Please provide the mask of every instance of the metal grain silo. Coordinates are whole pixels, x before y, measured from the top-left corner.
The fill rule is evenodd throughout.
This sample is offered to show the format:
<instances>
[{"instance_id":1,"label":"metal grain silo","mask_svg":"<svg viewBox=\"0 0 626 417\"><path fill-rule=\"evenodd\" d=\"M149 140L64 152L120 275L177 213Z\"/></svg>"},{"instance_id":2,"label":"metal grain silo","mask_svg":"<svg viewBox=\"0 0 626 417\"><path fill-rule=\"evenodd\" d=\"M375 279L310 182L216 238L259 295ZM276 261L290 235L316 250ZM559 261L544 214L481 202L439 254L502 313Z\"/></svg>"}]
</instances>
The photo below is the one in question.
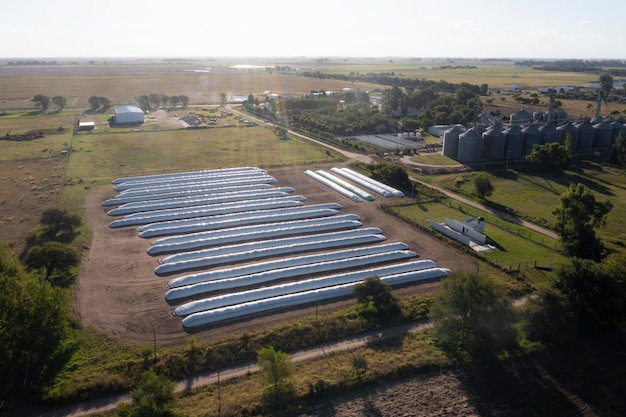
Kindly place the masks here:
<instances>
[{"instance_id":1,"label":"metal grain silo","mask_svg":"<svg viewBox=\"0 0 626 417\"><path fill-rule=\"evenodd\" d=\"M610 147L612 137L613 129L610 123L603 121L592 126L595 130L593 144L593 148L606 149Z\"/></svg>"},{"instance_id":2,"label":"metal grain silo","mask_svg":"<svg viewBox=\"0 0 626 417\"><path fill-rule=\"evenodd\" d=\"M578 140L578 134L579 132L577 128L569 122L566 122L556 128L557 134L557 141L561 144L565 144L566 139L568 134L571 135L574 142L574 149L576 149L576 145Z\"/></svg>"},{"instance_id":3,"label":"metal grain silo","mask_svg":"<svg viewBox=\"0 0 626 417\"><path fill-rule=\"evenodd\" d=\"M510 123L513 124L517 124L519 125L527 123L531 121L532 121L533 115L529 112L522 108L522 109L510 115Z\"/></svg>"},{"instance_id":4,"label":"metal grain silo","mask_svg":"<svg viewBox=\"0 0 626 417\"><path fill-rule=\"evenodd\" d=\"M578 151L590 151L593 147L593 142L595 130L589 122L590 121L582 121L576 124L579 130L578 139L577 145L575 149Z\"/></svg>"},{"instance_id":5,"label":"metal grain silo","mask_svg":"<svg viewBox=\"0 0 626 417\"><path fill-rule=\"evenodd\" d=\"M509 158L518 159L522 157L523 136L521 127L517 125L511 125L503 132L505 136L505 155Z\"/></svg>"},{"instance_id":6,"label":"metal grain silo","mask_svg":"<svg viewBox=\"0 0 626 417\"><path fill-rule=\"evenodd\" d=\"M482 138L475 128L471 128L459 136L457 159L460 162L465 163L478 162L480 159Z\"/></svg>"},{"instance_id":7,"label":"metal grain silo","mask_svg":"<svg viewBox=\"0 0 626 417\"><path fill-rule=\"evenodd\" d=\"M529 155L532 151L535 144L539 145L541 142L539 132L533 125L528 125L522 128L523 141L522 152L522 156Z\"/></svg>"},{"instance_id":8,"label":"metal grain silo","mask_svg":"<svg viewBox=\"0 0 626 417\"><path fill-rule=\"evenodd\" d=\"M453 158L457 158L459 138L459 135L463 133L464 129L459 126L453 126L453 127L445 131L443 135L443 155Z\"/></svg>"},{"instance_id":9,"label":"metal grain silo","mask_svg":"<svg viewBox=\"0 0 626 417\"><path fill-rule=\"evenodd\" d=\"M501 159L504 157L505 137L501 127L498 124L487 129L482 135L481 157L487 159Z\"/></svg>"},{"instance_id":10,"label":"metal grain silo","mask_svg":"<svg viewBox=\"0 0 626 417\"><path fill-rule=\"evenodd\" d=\"M556 126L552 123L546 123L548 124L541 125L538 129L541 140L541 144L545 144L555 142L557 141L557 137Z\"/></svg>"},{"instance_id":11,"label":"metal grain silo","mask_svg":"<svg viewBox=\"0 0 626 417\"><path fill-rule=\"evenodd\" d=\"M626 128L623 123L618 120L615 120L609 124L612 126L612 137L611 144L615 143L615 138L618 136L620 131L624 131L626 134Z\"/></svg>"}]
</instances>

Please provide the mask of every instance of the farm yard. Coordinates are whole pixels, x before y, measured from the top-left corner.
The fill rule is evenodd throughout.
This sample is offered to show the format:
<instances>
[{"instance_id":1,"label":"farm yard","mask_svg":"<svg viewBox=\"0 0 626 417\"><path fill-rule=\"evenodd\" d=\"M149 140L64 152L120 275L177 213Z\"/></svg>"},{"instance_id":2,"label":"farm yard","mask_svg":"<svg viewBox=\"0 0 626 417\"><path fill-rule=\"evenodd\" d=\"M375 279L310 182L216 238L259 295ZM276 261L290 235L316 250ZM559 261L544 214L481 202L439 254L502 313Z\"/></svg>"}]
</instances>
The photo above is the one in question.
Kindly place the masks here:
<instances>
[{"instance_id":1,"label":"farm yard","mask_svg":"<svg viewBox=\"0 0 626 417\"><path fill-rule=\"evenodd\" d=\"M111 180L170 173L255 166L276 181L255 191L283 193L274 197L294 201L295 209L321 207L336 212L323 218L334 222L315 224L327 233L368 229L380 242L332 249L333 253L395 244L393 258L374 258L377 254L362 253L363 269L410 262L428 262L454 272L487 270L477 258L417 227L433 212L443 214L453 210L438 203L408 204L409 197L383 197L372 191L373 200L344 196L306 173L348 168L356 161L370 161L369 155L344 152L294 134L282 139L262 123L243 123L239 115L217 113L221 96L243 98L269 91L298 96L317 90L339 90L347 85L341 81L298 76L296 72L240 70L229 67L235 62L210 62L212 70L190 71L201 63L170 64L126 63L49 67L2 68L0 75L0 130L16 135L31 134L32 140L21 142L3 141L2 176L0 180L0 240L9 242L13 253L22 253L28 235L36 230L41 212L48 207L66 207L84 218L77 245L84 254L72 304L84 330L101 335L107 346L139 352L142 348L183 349L193 341L215 343L266 331L276 325L331 313L355 304L355 299L346 296L273 310L237 319L200 324L197 329L183 325L185 318L202 313L204 306L230 299L229 287L206 290L208 277L235 273L238 269L270 267L267 273L276 274L279 261L315 255L301 252L168 271L168 257L182 255L177 245L195 245L193 251L213 250L209 243L176 241L177 235L140 230L146 225L113 223L136 214L108 212L124 207L134 211L145 199L104 204L121 195ZM564 409L583 415L606 415L622 406L610 381L624 384L617 371L623 368L623 355L611 349L596 359L592 353L604 353L604 348L595 346L584 360L585 372L575 375L578 352L568 352L561 357L514 360L501 366L450 367L444 372L425 372L418 378L368 389L363 393L329 403L312 415L352 416L377 413L384 415L521 415L546 415L542 403L554 414ZM517 183L505 175L492 178L497 187L492 199L505 206L516 200L522 215L546 218L565 184L558 179L519 173ZM503 68L504 64L485 64L484 72L436 70L423 60L418 69L413 62L395 62L394 70L410 76L454 82L487 82L503 89L512 79L526 87L557 81L562 74ZM140 95L156 91L190 96L190 109L152 110L140 129L110 127L108 113L88 113L88 95L110 96L113 104L127 104ZM614 180L619 172L590 163L581 172L569 173L568 180L584 175L602 184L595 189L621 200L623 182ZM292 278L276 275L276 286L320 276L335 276L357 267L342 264L334 271L329 261L319 260L315 274L292 265ZM321 230L311 228L308 218L284 220L294 230L271 230L273 240L307 237ZM62 111L36 112L29 98L37 94L68 95L67 107ZM470 172L429 177L430 183L468 193ZM332 73L351 69L385 71L392 63L328 62L320 69ZM402 298L431 293L439 287L437 278L398 287L393 293ZM606 235L613 242L621 243L623 203L619 202L608 221L612 228ZM377 147L392 150L417 143L393 134L377 136ZM370 345L365 348L373 368L383 373L386 365L377 365L375 357L397 348L396 340L389 346ZM497 93L489 109L512 112L520 108L507 93ZM245 245L238 237L197 230L220 246ZM96 123L93 132L71 132L78 112ZM240 286L252 298L265 284L241 281ZM493 255L500 263L514 263L516 255L512 252ZM414 220L415 226L383 209L387 205L397 205L402 218ZM356 82L349 86L372 91L386 86ZM428 336L409 336L405 339L431 346ZM577 84L592 80L587 73L568 77ZM313 62L289 61L282 65L315 67ZM324 369L334 359L328 356L312 365ZM549 198L540 208L533 202L538 193ZM508 230L492 234L502 242L509 240ZM416 163L432 160L418 155L410 158ZM261 233L238 223L243 233ZM182 401L198 402L194 394ZM523 182L524 193L517 192Z\"/></svg>"},{"instance_id":2,"label":"farm yard","mask_svg":"<svg viewBox=\"0 0 626 417\"><path fill-rule=\"evenodd\" d=\"M181 319L172 315L171 308L164 299L167 282L181 279L182 273L160 277L155 274L155 269L165 266L146 253L151 249L150 240L138 237L136 227L109 228L109 223L118 219L105 214L112 208L101 206L102 202L116 195L112 185L100 187L88 196L86 213L92 225L93 238L81 270L77 301L77 310L86 326L97 328L109 335L126 343L149 343L153 340L155 328L159 343L183 343L189 335L181 327ZM306 196L304 207L328 203L340 203L340 214L355 214L359 216L364 227L379 228L386 238L385 243L403 242L413 251L417 252L419 260L432 259L438 266L452 270L475 270L475 261L418 229L407 228L402 221L381 211L379 207L385 200L381 197L373 201L355 202L336 193L306 176L303 167L268 168L267 173L276 179L276 186L293 188L295 192ZM233 324L212 326L194 335L200 339L216 340L282 321L311 314L315 309L319 312L327 311L352 302L344 299L296 308L241 320ZM430 291L436 281L428 280L425 284L406 286L401 289L401 293L406 294L416 291ZM330 169L336 165L321 164L315 167ZM94 256L102 253L106 251L106 256Z\"/></svg>"}]
</instances>

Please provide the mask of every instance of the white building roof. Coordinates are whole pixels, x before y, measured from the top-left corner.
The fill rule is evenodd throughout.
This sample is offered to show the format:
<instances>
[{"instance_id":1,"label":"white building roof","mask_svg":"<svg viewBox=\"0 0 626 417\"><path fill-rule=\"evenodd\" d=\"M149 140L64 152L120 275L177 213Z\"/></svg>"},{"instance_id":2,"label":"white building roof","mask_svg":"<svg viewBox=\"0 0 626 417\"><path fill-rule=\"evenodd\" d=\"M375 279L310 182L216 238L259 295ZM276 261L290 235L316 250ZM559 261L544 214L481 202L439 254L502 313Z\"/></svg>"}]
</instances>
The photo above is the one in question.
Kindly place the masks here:
<instances>
[{"instance_id":1,"label":"white building roof","mask_svg":"<svg viewBox=\"0 0 626 417\"><path fill-rule=\"evenodd\" d=\"M131 105L125 105L121 106L114 106L114 110L115 114L134 113L139 113L144 114L143 110L137 106Z\"/></svg>"}]
</instances>

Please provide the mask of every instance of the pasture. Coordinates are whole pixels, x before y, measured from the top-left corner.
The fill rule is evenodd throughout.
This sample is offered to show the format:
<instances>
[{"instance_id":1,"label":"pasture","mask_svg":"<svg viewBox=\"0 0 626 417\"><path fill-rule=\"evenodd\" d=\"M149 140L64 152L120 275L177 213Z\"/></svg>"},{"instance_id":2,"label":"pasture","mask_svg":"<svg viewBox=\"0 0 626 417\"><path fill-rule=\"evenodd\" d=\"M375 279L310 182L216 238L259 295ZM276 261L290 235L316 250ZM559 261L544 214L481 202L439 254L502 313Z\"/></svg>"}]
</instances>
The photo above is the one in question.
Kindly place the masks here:
<instances>
[{"instance_id":1,"label":"pasture","mask_svg":"<svg viewBox=\"0 0 626 417\"><path fill-rule=\"evenodd\" d=\"M487 199L503 211L509 211L519 217L549 227L554 220L553 212L559 205L559 196L573 183L582 183L594 193L598 201L610 200L614 206L608 216L606 226L597 229L598 236L621 247L626 243L626 224L623 220L626 215L626 180L621 169L601 164L600 160L576 160L571 169L561 173L543 173L524 168L499 169L489 172L489 178L495 190ZM470 198L474 197L472 173L456 173L447 175L419 176L422 180Z\"/></svg>"}]
</instances>

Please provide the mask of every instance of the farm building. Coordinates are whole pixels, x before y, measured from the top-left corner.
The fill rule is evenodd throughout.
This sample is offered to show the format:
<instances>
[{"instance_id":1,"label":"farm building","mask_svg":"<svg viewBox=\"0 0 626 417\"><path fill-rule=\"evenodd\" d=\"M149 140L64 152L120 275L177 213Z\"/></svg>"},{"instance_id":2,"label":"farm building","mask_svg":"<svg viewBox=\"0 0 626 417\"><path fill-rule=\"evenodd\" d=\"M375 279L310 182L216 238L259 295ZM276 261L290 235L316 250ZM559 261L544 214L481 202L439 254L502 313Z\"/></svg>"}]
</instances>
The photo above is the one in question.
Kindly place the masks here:
<instances>
[{"instance_id":1,"label":"farm building","mask_svg":"<svg viewBox=\"0 0 626 417\"><path fill-rule=\"evenodd\" d=\"M116 124L140 124L144 122L144 113L142 109L136 106L130 105L123 106L114 106L114 119Z\"/></svg>"},{"instance_id":2,"label":"farm building","mask_svg":"<svg viewBox=\"0 0 626 417\"><path fill-rule=\"evenodd\" d=\"M80 122L78 125L77 130L80 131L90 131L94 129L95 127L95 122Z\"/></svg>"}]
</instances>

